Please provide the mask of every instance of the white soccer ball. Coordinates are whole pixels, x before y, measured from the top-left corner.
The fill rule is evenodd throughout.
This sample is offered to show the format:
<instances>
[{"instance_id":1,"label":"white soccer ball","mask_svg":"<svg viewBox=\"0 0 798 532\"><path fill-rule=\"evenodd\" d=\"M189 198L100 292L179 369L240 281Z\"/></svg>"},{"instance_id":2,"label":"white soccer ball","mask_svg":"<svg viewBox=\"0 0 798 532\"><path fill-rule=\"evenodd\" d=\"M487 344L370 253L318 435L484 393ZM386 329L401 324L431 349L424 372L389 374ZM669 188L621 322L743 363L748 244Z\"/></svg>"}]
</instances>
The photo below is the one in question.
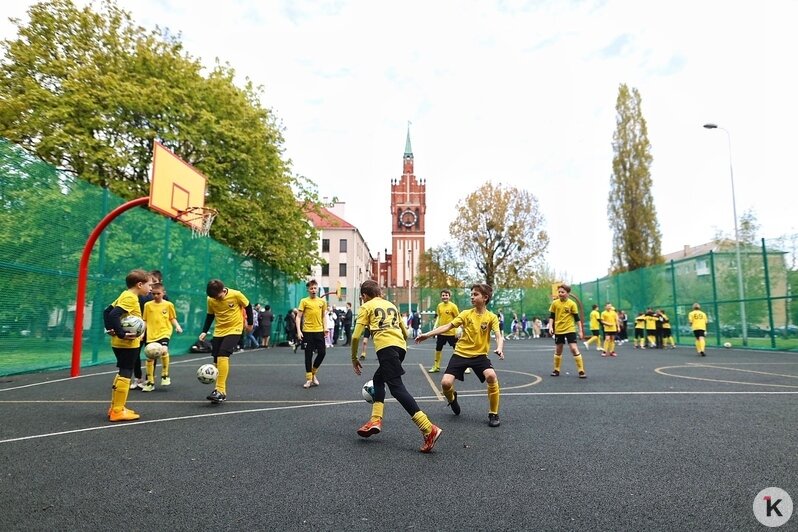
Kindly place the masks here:
<instances>
[{"instance_id":1,"label":"white soccer ball","mask_svg":"<svg viewBox=\"0 0 798 532\"><path fill-rule=\"evenodd\" d=\"M369 380L362 386L361 393L362 397L367 403L372 404L374 401L374 388L373 381Z\"/></svg>"},{"instance_id":2,"label":"white soccer ball","mask_svg":"<svg viewBox=\"0 0 798 532\"><path fill-rule=\"evenodd\" d=\"M142 318L133 315L129 315L121 319L122 328L127 332L135 333L136 336L140 336L144 333L145 327L145 323Z\"/></svg>"},{"instance_id":3,"label":"white soccer ball","mask_svg":"<svg viewBox=\"0 0 798 532\"><path fill-rule=\"evenodd\" d=\"M729 342L726 342L723 344L725 348L731 348L732 346L733 345Z\"/></svg>"},{"instance_id":4,"label":"white soccer ball","mask_svg":"<svg viewBox=\"0 0 798 532\"><path fill-rule=\"evenodd\" d=\"M145 346L144 350L145 356L149 359L155 359L159 358L163 355L166 350L165 346L157 342L150 342Z\"/></svg>"},{"instance_id":5,"label":"white soccer ball","mask_svg":"<svg viewBox=\"0 0 798 532\"><path fill-rule=\"evenodd\" d=\"M200 382L204 384L210 384L215 382L217 378L218 374L218 370L216 366L212 364L203 364L197 371L197 377Z\"/></svg>"}]
</instances>

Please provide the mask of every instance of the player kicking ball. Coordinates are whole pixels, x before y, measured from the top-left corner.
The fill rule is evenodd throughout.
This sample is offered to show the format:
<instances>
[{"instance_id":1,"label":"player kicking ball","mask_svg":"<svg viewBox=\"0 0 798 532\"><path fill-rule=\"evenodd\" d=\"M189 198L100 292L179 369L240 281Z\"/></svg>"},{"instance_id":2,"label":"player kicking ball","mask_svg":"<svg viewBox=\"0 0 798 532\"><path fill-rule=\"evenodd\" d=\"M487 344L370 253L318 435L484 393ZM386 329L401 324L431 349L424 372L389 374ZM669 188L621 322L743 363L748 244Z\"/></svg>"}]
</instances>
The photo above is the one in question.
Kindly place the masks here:
<instances>
[{"instance_id":1,"label":"player kicking ball","mask_svg":"<svg viewBox=\"0 0 798 532\"><path fill-rule=\"evenodd\" d=\"M459 327L463 327L463 333L457 341L441 382L443 393L449 402L450 407L455 415L459 415L461 411L454 388L455 379L463 381L467 369L472 369L481 382L487 382L487 391L489 403L488 423L489 427L498 427L500 423L499 416L500 388L496 373L488 356L490 345L490 332L494 333L497 346L494 352L503 360L503 337L500 330L498 317L486 308L494 290L488 284L476 284L471 287L471 298L472 308L462 312L450 322L416 337L415 342L419 343L429 338Z\"/></svg>"},{"instance_id":2,"label":"player kicking ball","mask_svg":"<svg viewBox=\"0 0 798 532\"><path fill-rule=\"evenodd\" d=\"M441 429L432 423L403 384L401 376L405 373L402 364L406 354L407 329L396 307L390 302L382 298L379 285L370 279L361 284L361 296L363 303L359 310L355 330L352 335L351 354L353 369L356 375L361 375L361 364L358 358L359 340L367 327L371 333L379 365L373 376L374 396L371 419L356 431L359 436L366 438L381 433L385 398L386 384L392 395L405 409L424 436L424 442L419 450L423 453L430 453L442 433Z\"/></svg>"}]
</instances>

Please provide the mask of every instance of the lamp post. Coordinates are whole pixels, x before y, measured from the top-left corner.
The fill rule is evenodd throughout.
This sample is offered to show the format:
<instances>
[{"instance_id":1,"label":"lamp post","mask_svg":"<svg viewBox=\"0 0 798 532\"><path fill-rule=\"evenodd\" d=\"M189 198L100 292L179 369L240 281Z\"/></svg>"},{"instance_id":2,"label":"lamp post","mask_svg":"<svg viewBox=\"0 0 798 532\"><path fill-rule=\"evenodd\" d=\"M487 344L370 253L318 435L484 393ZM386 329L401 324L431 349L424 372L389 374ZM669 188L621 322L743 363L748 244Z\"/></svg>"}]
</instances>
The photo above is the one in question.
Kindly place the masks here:
<instances>
[{"instance_id":1,"label":"lamp post","mask_svg":"<svg viewBox=\"0 0 798 532\"><path fill-rule=\"evenodd\" d=\"M734 218L734 226L736 253L738 288L738 295L740 302L741 332L744 346L748 344L747 323L745 310L743 277L740 246L740 242L737 217L732 159L731 143L730 134L728 130L713 123L706 123L703 127L707 129L719 129L725 132L727 137L729 154L729 161L731 184L733 214Z\"/></svg>"}]
</instances>

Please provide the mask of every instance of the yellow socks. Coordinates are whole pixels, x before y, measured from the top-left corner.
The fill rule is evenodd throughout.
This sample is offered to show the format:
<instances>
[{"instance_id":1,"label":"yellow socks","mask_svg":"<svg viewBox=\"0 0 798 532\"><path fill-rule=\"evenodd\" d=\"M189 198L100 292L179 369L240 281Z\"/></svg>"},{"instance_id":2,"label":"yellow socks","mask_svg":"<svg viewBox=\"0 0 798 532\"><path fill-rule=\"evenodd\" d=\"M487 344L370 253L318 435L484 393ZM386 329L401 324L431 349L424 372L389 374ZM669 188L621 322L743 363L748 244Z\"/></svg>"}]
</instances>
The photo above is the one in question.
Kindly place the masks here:
<instances>
[{"instance_id":1,"label":"yellow socks","mask_svg":"<svg viewBox=\"0 0 798 532\"><path fill-rule=\"evenodd\" d=\"M154 377L155 361L153 360L148 359L146 362L146 381L149 382L154 382Z\"/></svg>"},{"instance_id":2,"label":"yellow socks","mask_svg":"<svg viewBox=\"0 0 798 532\"><path fill-rule=\"evenodd\" d=\"M447 400L447 401L451 403L454 400L455 396L455 392L454 387L452 387L448 390L443 390L443 393Z\"/></svg>"},{"instance_id":3,"label":"yellow socks","mask_svg":"<svg viewBox=\"0 0 798 532\"><path fill-rule=\"evenodd\" d=\"M221 393L226 394L226 381L228 377L229 373L229 357L221 357L221 356L217 358L217 364L218 374L216 384L216 389Z\"/></svg>"},{"instance_id":4,"label":"yellow socks","mask_svg":"<svg viewBox=\"0 0 798 532\"><path fill-rule=\"evenodd\" d=\"M434 368L440 368L440 364L442 359L442 351L436 351L435 353Z\"/></svg>"},{"instance_id":5,"label":"yellow socks","mask_svg":"<svg viewBox=\"0 0 798 532\"><path fill-rule=\"evenodd\" d=\"M412 417L413 422L415 423L424 435L428 435L431 431L432 424L425 413L422 411L417 411Z\"/></svg>"},{"instance_id":6,"label":"yellow socks","mask_svg":"<svg viewBox=\"0 0 798 532\"><path fill-rule=\"evenodd\" d=\"M162 355L161 359L162 365L162 371L161 375L163 379L163 377L168 377L169 373L169 366L170 358L168 353L163 355Z\"/></svg>"},{"instance_id":7,"label":"yellow socks","mask_svg":"<svg viewBox=\"0 0 798 532\"><path fill-rule=\"evenodd\" d=\"M313 373L311 372L306 372L305 375L306 375L306 379L307 381L311 381L313 377Z\"/></svg>"},{"instance_id":8,"label":"yellow socks","mask_svg":"<svg viewBox=\"0 0 798 532\"><path fill-rule=\"evenodd\" d=\"M487 385L487 393L489 401L489 413L494 414L498 414L500 399L500 387L498 381L491 383L489 382Z\"/></svg>"},{"instance_id":9,"label":"yellow socks","mask_svg":"<svg viewBox=\"0 0 798 532\"><path fill-rule=\"evenodd\" d=\"M117 374L117 375L114 381L112 396L112 412L120 412L125 408L126 400L128 396L130 383L130 379L122 377Z\"/></svg>"},{"instance_id":10,"label":"yellow socks","mask_svg":"<svg viewBox=\"0 0 798 532\"><path fill-rule=\"evenodd\" d=\"M383 417L384 407L384 403L380 402L374 402L372 408L371 421L380 421Z\"/></svg>"},{"instance_id":11,"label":"yellow socks","mask_svg":"<svg viewBox=\"0 0 798 532\"><path fill-rule=\"evenodd\" d=\"M311 374L311 378L317 377L316 376L319 368L313 367L312 370Z\"/></svg>"},{"instance_id":12,"label":"yellow socks","mask_svg":"<svg viewBox=\"0 0 798 532\"><path fill-rule=\"evenodd\" d=\"M578 355L574 356L574 360L576 364L577 369L580 373L584 371L584 366L583 359L581 354L576 354Z\"/></svg>"},{"instance_id":13,"label":"yellow socks","mask_svg":"<svg viewBox=\"0 0 798 532\"><path fill-rule=\"evenodd\" d=\"M561 367L561 365L562 355L559 355L555 354L554 357L554 370L559 372Z\"/></svg>"}]
</instances>

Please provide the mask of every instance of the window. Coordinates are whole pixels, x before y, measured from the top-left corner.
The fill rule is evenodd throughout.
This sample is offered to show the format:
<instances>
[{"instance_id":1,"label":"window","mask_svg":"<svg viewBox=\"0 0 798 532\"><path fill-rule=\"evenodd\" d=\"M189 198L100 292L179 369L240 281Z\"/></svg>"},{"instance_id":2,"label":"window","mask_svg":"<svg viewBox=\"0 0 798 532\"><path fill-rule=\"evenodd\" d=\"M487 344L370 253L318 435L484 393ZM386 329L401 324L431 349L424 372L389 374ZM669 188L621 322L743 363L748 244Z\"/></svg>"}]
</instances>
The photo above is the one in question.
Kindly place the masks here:
<instances>
[{"instance_id":1,"label":"window","mask_svg":"<svg viewBox=\"0 0 798 532\"><path fill-rule=\"evenodd\" d=\"M329 252L330 250L330 240L328 239L322 239L322 252Z\"/></svg>"},{"instance_id":2,"label":"window","mask_svg":"<svg viewBox=\"0 0 798 532\"><path fill-rule=\"evenodd\" d=\"M710 271L709 266L707 260L702 259L698 259L695 264L696 270L696 276L702 276L709 275Z\"/></svg>"},{"instance_id":3,"label":"window","mask_svg":"<svg viewBox=\"0 0 798 532\"><path fill-rule=\"evenodd\" d=\"M321 275L324 276L329 276L329 264L327 263L321 265Z\"/></svg>"},{"instance_id":4,"label":"window","mask_svg":"<svg viewBox=\"0 0 798 532\"><path fill-rule=\"evenodd\" d=\"M347 273L347 264L345 263L340 263L339 266L339 277L346 277Z\"/></svg>"},{"instance_id":5,"label":"window","mask_svg":"<svg viewBox=\"0 0 798 532\"><path fill-rule=\"evenodd\" d=\"M347 239L340 239L339 244L339 250L342 254L343 253L347 252Z\"/></svg>"}]
</instances>

